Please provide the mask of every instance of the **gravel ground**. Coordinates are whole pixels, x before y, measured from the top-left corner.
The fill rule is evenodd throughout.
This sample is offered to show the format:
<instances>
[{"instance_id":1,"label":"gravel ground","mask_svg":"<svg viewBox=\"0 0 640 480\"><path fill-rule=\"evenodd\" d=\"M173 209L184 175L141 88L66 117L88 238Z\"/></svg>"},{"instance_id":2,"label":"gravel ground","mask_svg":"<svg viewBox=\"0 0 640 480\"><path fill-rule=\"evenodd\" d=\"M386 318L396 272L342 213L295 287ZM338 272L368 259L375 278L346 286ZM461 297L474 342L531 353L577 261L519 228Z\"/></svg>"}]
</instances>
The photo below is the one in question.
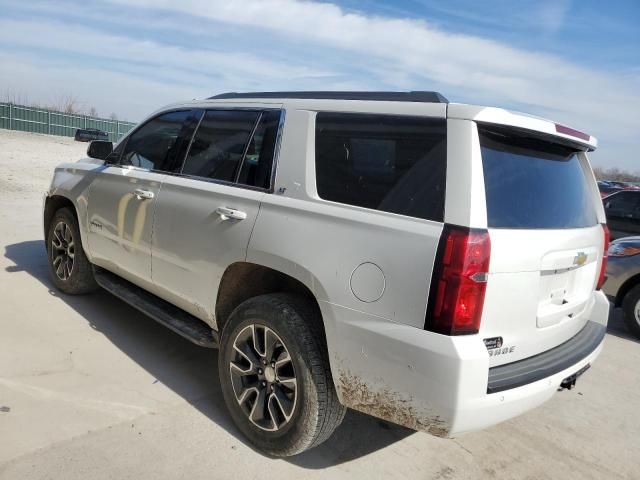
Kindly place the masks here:
<instances>
[{"instance_id":1,"label":"gravel ground","mask_svg":"<svg viewBox=\"0 0 640 480\"><path fill-rule=\"evenodd\" d=\"M351 412L333 437L320 447L291 459L270 459L250 449L228 418L218 384L215 352L192 345L105 292L82 297L65 296L53 290L47 275L41 224L41 200L54 166L61 161L81 158L87 146L65 138L0 130L0 373L0 479L70 479L287 478L553 479L639 479L640 442L640 344L625 333L618 314L613 315L603 354L573 391L560 393L542 407L503 424L453 440L443 440Z\"/></svg>"}]
</instances>

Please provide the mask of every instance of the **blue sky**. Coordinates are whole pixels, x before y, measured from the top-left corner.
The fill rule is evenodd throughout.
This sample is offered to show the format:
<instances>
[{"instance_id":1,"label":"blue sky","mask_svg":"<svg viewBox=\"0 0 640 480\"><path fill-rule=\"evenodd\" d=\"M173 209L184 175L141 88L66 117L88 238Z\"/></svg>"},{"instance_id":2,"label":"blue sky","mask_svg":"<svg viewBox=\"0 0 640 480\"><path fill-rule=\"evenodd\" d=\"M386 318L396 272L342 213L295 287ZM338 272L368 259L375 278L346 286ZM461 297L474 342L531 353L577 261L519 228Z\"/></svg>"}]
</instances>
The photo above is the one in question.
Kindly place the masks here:
<instances>
[{"instance_id":1,"label":"blue sky","mask_svg":"<svg viewBox=\"0 0 640 480\"><path fill-rule=\"evenodd\" d=\"M114 112L122 119L137 121L163 104L233 90L322 89L416 89L440 91L452 101L501 106L547 117L598 136L601 148L591 156L594 164L640 171L640 158L637 154L640 115L640 1L502 0L437 2L425 0L378 1L372 0L337 0L333 2L302 2L294 0L108 0L88 2L75 0L14 2L0 0L0 96L53 104L66 95L75 95L86 110L93 106L104 116Z\"/></svg>"}]
</instances>

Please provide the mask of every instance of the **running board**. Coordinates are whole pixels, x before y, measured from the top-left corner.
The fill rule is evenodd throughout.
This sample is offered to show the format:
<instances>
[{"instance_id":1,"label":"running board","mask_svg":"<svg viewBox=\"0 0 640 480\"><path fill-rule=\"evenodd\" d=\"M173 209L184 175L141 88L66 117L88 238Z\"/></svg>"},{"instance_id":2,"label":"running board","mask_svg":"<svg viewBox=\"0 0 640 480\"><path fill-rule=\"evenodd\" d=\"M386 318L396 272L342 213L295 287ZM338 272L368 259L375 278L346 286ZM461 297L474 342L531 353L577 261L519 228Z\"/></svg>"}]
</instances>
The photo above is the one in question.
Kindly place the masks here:
<instances>
[{"instance_id":1,"label":"running board","mask_svg":"<svg viewBox=\"0 0 640 480\"><path fill-rule=\"evenodd\" d=\"M95 268L95 280L103 288L143 313L197 345L209 348L218 348L219 344L218 334L204 322L172 304L163 300L128 281L112 273L100 268Z\"/></svg>"}]
</instances>

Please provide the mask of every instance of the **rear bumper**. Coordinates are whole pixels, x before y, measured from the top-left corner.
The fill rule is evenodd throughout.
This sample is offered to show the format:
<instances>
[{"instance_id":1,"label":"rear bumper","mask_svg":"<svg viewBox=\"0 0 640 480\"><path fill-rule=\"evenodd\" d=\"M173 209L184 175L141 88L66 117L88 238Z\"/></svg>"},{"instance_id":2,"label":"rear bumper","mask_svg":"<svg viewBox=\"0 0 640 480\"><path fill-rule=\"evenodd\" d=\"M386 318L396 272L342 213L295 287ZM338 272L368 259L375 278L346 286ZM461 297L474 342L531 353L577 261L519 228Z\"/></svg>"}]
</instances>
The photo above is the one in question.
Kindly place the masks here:
<instances>
[{"instance_id":1,"label":"rear bumper","mask_svg":"<svg viewBox=\"0 0 640 480\"><path fill-rule=\"evenodd\" d=\"M583 330L573 339L548 352L513 364L520 364L510 369L508 365L490 369L487 350L479 335L451 337L431 333L324 302L320 303L326 328L333 377L340 400L348 407L415 429L446 437L487 427L521 414L543 403L555 393L564 379L580 371L593 362L601 351L608 315L609 304L603 292L596 292L594 305L589 315L588 330ZM505 379L513 381L500 391L489 393L489 387ZM557 349L564 347L564 353Z\"/></svg>"},{"instance_id":2,"label":"rear bumper","mask_svg":"<svg viewBox=\"0 0 640 480\"><path fill-rule=\"evenodd\" d=\"M606 333L606 326L589 320L580 332L566 342L548 351L523 360L495 367L489 369L487 393L495 393L523 386L547 378L571 368L596 350L602 342Z\"/></svg>"},{"instance_id":3,"label":"rear bumper","mask_svg":"<svg viewBox=\"0 0 640 480\"><path fill-rule=\"evenodd\" d=\"M542 404L551 398L557 391L563 380L583 370L595 360L602 350L603 340L588 355L572 365L557 373L529 384L497 393L481 396L461 404L452 423L449 436L454 436L466 432L482 429L509 419L524 413Z\"/></svg>"}]
</instances>

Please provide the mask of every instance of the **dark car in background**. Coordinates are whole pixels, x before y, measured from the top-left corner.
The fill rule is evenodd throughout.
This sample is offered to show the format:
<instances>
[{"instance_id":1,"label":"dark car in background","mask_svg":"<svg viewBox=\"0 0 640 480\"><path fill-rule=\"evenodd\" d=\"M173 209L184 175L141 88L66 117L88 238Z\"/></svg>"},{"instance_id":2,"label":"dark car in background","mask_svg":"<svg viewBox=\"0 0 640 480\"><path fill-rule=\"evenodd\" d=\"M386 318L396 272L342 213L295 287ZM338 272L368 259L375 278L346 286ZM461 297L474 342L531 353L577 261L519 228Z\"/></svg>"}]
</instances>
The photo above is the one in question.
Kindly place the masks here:
<instances>
[{"instance_id":1,"label":"dark car in background","mask_svg":"<svg viewBox=\"0 0 640 480\"><path fill-rule=\"evenodd\" d=\"M619 191L623 190L623 188L613 184L607 181L598 181L597 183L600 193L601 197L605 197Z\"/></svg>"},{"instance_id":2,"label":"dark car in background","mask_svg":"<svg viewBox=\"0 0 640 480\"><path fill-rule=\"evenodd\" d=\"M606 274L607 278L603 286L603 290L612 301L616 307L622 307L624 315L624 321L629 331L640 339L640 236L622 238L612 242L608 251L608 260Z\"/></svg>"},{"instance_id":3,"label":"dark car in background","mask_svg":"<svg viewBox=\"0 0 640 480\"><path fill-rule=\"evenodd\" d=\"M86 142L96 140L102 140L109 141L108 133L105 132L98 129L89 128L87 129L77 129L74 137L75 141L82 141Z\"/></svg>"},{"instance_id":4,"label":"dark car in background","mask_svg":"<svg viewBox=\"0 0 640 480\"><path fill-rule=\"evenodd\" d=\"M614 193L625 190L640 190L640 186L636 184L628 182L610 181L612 180L607 181L601 180L597 182L601 197L605 197Z\"/></svg>"},{"instance_id":5,"label":"dark car in background","mask_svg":"<svg viewBox=\"0 0 640 480\"><path fill-rule=\"evenodd\" d=\"M611 234L611 238L614 239L630 236L640 235L640 190L622 190L605 197L603 201L608 226Z\"/></svg>"}]
</instances>

